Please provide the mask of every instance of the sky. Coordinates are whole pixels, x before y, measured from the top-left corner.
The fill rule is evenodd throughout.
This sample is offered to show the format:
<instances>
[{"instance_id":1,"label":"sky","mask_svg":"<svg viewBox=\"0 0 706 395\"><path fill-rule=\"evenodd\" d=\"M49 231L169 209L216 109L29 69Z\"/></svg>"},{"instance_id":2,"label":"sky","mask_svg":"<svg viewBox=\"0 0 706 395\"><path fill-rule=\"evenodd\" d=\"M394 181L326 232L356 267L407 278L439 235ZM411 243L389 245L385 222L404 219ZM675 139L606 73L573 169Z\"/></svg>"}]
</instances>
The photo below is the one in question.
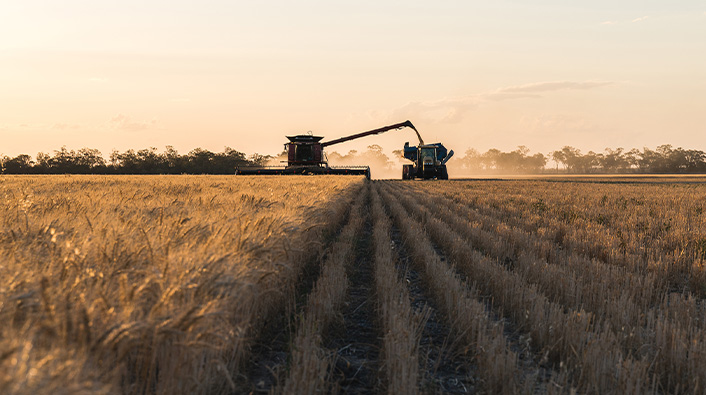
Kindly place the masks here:
<instances>
[{"instance_id":1,"label":"sky","mask_svg":"<svg viewBox=\"0 0 706 395\"><path fill-rule=\"evenodd\" d=\"M521 145L545 154L570 144L583 152L617 148L654 148L661 143L706 151L706 4L702 1L540 1L363 0L355 1L95 0L0 0L0 154L15 155L86 147L99 149L106 157L112 151L172 145L182 154L198 147L220 152L227 146L246 153L278 154L289 135L311 132L328 140L408 120L416 125L426 142L441 142L459 154L471 147L482 152L493 147L507 152ZM328 147L330 151L364 150L370 144L380 144L387 153L417 139L413 131L404 129Z\"/></svg>"}]
</instances>

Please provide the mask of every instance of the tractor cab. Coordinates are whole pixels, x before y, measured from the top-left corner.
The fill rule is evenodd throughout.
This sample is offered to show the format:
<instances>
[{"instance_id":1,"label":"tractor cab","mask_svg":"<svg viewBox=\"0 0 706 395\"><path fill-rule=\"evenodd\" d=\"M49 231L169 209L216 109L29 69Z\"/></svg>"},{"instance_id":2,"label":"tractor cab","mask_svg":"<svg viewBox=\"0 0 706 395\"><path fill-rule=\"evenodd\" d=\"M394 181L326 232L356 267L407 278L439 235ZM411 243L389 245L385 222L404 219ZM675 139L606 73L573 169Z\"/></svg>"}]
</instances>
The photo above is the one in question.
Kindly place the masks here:
<instances>
[{"instance_id":1,"label":"tractor cab","mask_svg":"<svg viewBox=\"0 0 706 395\"><path fill-rule=\"evenodd\" d=\"M437 147L433 145L429 146L424 146L420 147L420 155L422 164L426 166L430 166L439 164L437 158Z\"/></svg>"}]
</instances>

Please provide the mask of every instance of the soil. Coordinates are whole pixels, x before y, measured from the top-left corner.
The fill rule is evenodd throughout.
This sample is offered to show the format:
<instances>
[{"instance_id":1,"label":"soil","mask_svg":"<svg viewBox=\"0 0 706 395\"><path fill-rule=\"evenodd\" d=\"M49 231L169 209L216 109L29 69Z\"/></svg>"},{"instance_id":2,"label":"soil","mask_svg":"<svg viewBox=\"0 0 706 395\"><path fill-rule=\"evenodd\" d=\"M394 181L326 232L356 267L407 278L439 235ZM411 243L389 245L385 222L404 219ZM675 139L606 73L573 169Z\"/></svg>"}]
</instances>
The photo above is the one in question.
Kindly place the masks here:
<instances>
[{"instance_id":1,"label":"soil","mask_svg":"<svg viewBox=\"0 0 706 395\"><path fill-rule=\"evenodd\" d=\"M411 305L418 311L429 308L429 315L422 332L420 343L420 372L423 372L421 387L425 392L434 393L476 393L475 374L475 366L470 357L459 348L450 342L450 329L445 323L434 302L425 294L425 285L417 271L413 269L410 263L410 256L405 247L398 229L393 226L391 230L392 241L399 258L398 270L408 284Z\"/></svg>"},{"instance_id":2,"label":"soil","mask_svg":"<svg viewBox=\"0 0 706 395\"><path fill-rule=\"evenodd\" d=\"M372 224L369 215L356 245L356 257L354 263L348 267L347 273L349 282L349 294L342 312L342 321L332 326L324 342L326 347L336 352L336 360L332 374L332 379L342 393L368 393L379 392L381 385L379 378L379 368L380 332L377 323L373 290L374 284L373 258L370 247L372 243Z\"/></svg>"}]
</instances>

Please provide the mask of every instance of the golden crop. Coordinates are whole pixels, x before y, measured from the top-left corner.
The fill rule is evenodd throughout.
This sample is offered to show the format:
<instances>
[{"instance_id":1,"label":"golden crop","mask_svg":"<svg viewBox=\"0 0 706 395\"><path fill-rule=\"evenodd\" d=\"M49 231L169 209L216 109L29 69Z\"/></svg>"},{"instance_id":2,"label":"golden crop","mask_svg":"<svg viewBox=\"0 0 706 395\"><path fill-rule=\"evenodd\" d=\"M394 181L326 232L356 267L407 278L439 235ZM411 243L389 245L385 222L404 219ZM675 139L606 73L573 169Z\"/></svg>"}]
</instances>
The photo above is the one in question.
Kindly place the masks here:
<instances>
[{"instance_id":1,"label":"golden crop","mask_svg":"<svg viewBox=\"0 0 706 395\"><path fill-rule=\"evenodd\" d=\"M366 181L362 177L106 176L20 176L0 178L0 389L0 393L246 393L259 390L280 393L315 393L337 391L408 393L460 390L494 393L706 393L706 212L706 186L700 178L622 179L574 179L428 182ZM356 341L351 320L376 334L364 344ZM433 351L435 338L444 333L445 350ZM412 295L409 273L422 280ZM368 284L359 276L364 269L372 273ZM433 311L439 322L427 325Z\"/></svg>"},{"instance_id":2,"label":"golden crop","mask_svg":"<svg viewBox=\"0 0 706 395\"><path fill-rule=\"evenodd\" d=\"M305 177L244 178L201 176L41 176L33 177L7 177L0 179L0 227L0 393L154 392L161 393L209 393L233 390L257 330L288 301L304 261L317 254L323 234L338 227L360 182L358 178L323 177L315 182Z\"/></svg>"}]
</instances>

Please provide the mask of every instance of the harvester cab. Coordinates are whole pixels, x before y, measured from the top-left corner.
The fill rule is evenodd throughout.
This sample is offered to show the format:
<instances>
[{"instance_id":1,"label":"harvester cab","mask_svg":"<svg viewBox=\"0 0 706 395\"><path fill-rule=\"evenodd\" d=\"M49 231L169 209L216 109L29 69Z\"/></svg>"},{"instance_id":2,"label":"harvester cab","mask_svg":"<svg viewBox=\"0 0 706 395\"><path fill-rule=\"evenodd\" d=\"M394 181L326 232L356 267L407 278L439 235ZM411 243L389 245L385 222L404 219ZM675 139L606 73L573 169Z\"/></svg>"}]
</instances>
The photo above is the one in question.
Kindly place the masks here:
<instances>
[{"instance_id":1,"label":"harvester cab","mask_svg":"<svg viewBox=\"0 0 706 395\"><path fill-rule=\"evenodd\" d=\"M421 138L419 146L410 146L408 142L404 146L403 153L404 157L414 163L412 164L403 165L403 170L402 179L414 179L416 178L429 179L435 178L440 180L444 180L448 179L448 174L446 164L454 154L453 150L448 151L441 143L425 144Z\"/></svg>"},{"instance_id":2,"label":"harvester cab","mask_svg":"<svg viewBox=\"0 0 706 395\"><path fill-rule=\"evenodd\" d=\"M288 158L287 162L289 166L305 166L316 165L327 163L324 159L323 149L319 141L323 138L322 136L304 135L299 135L295 136L286 136L291 141L284 145Z\"/></svg>"}]
</instances>

